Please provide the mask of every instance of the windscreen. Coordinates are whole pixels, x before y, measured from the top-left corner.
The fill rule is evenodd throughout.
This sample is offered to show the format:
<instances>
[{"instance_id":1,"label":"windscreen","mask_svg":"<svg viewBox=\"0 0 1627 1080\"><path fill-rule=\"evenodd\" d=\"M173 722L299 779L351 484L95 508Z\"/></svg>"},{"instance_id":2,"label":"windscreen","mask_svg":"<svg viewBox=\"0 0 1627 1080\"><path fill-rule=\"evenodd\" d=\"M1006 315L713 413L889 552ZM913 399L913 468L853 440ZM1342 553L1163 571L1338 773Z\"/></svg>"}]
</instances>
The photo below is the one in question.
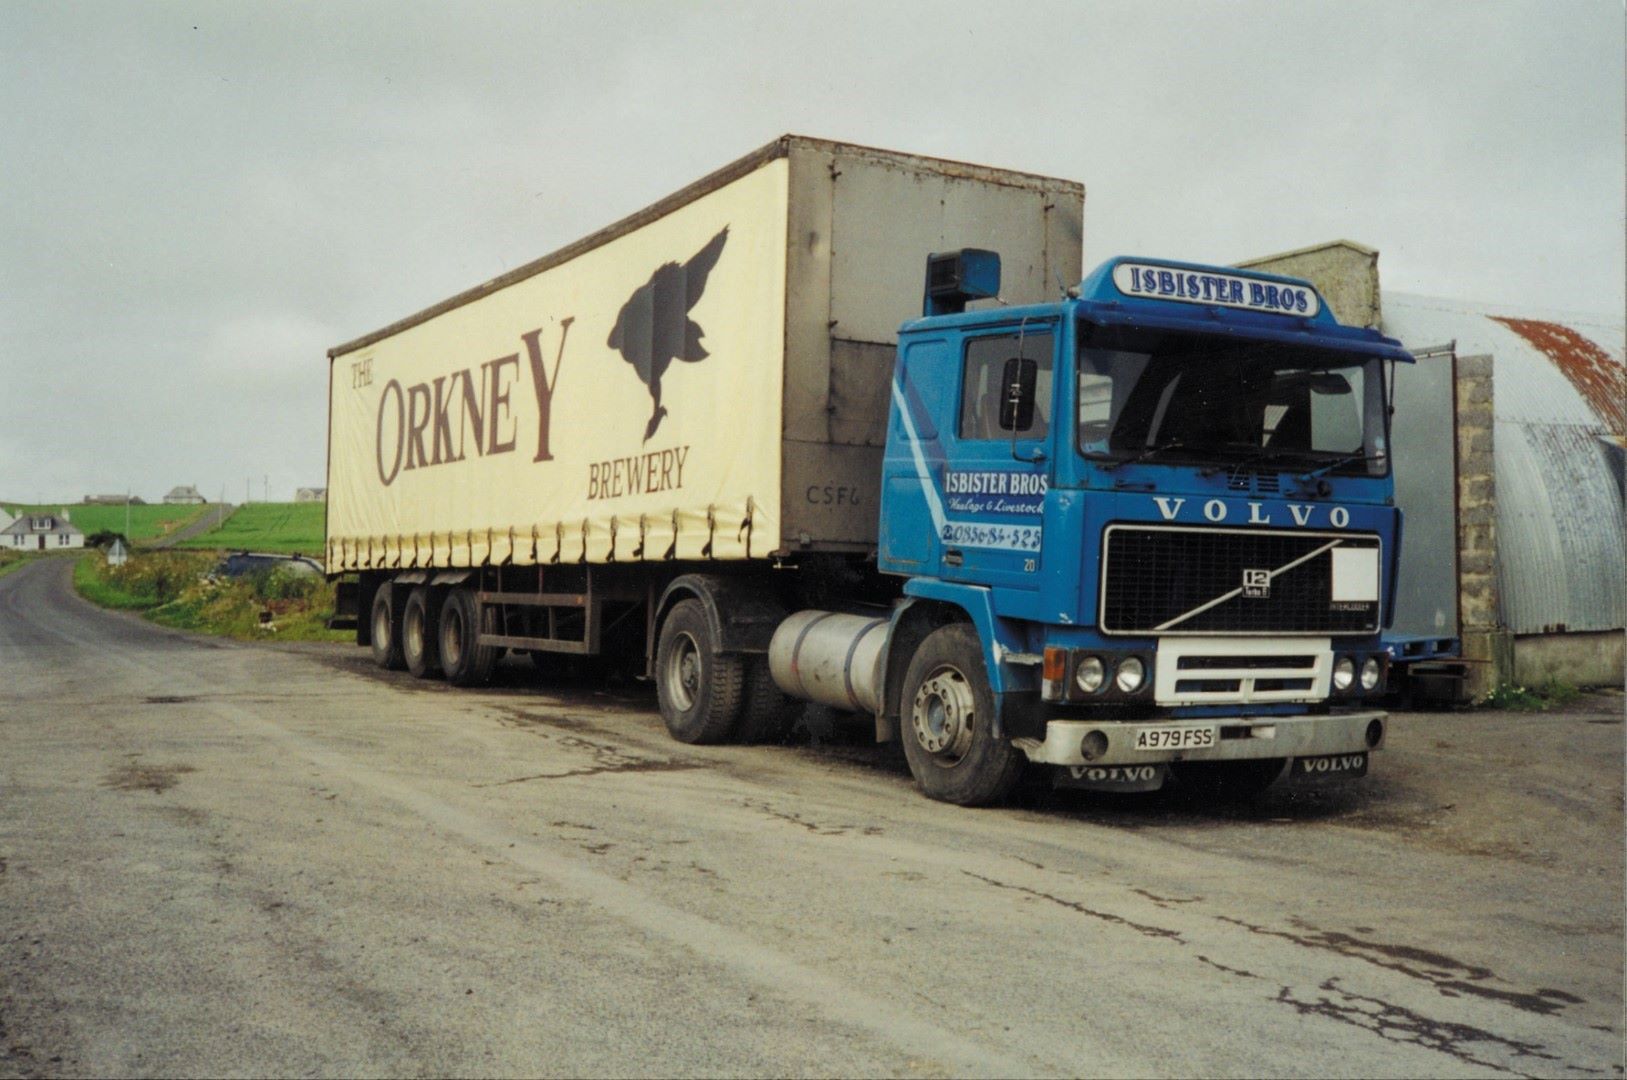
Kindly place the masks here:
<instances>
[{"instance_id":1,"label":"windscreen","mask_svg":"<svg viewBox=\"0 0 1627 1080\"><path fill-rule=\"evenodd\" d=\"M1385 439L1385 400L1381 360L1281 345L1116 331L1084 326L1078 356L1078 447L1088 457L1124 462L1129 460L1313 469L1348 475L1384 475L1388 468Z\"/></svg>"}]
</instances>

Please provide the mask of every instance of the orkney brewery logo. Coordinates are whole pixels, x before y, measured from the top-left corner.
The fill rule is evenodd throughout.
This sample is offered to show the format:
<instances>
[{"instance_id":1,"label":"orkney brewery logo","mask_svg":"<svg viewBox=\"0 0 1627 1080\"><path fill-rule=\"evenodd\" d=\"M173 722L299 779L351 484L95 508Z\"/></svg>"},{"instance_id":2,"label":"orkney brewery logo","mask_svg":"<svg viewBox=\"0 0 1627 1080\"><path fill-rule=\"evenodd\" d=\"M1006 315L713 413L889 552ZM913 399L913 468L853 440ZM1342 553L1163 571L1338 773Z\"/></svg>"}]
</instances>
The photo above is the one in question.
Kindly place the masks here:
<instances>
[{"instance_id":1,"label":"orkney brewery logo","mask_svg":"<svg viewBox=\"0 0 1627 1080\"><path fill-rule=\"evenodd\" d=\"M520 386L528 375L536 409L534 463L552 462L551 412L574 315L548 319L546 324L519 334L515 352L409 385L390 378L380 391L374 444L378 477L387 488L403 473L516 451L526 397ZM704 329L688 316L705 291L708 277L721 255L730 231L725 227L685 263L664 263L622 305L606 344L619 352L649 389L653 407L642 439L647 445L669 411L662 403L661 379L675 359L696 364L710 355L702 343ZM685 444L587 464L586 497L593 500L682 489L689 447ZM372 385L372 357L352 361L352 387L358 389Z\"/></svg>"},{"instance_id":2,"label":"orkney brewery logo","mask_svg":"<svg viewBox=\"0 0 1627 1080\"><path fill-rule=\"evenodd\" d=\"M729 235L726 226L686 263L668 262L659 267L645 284L637 289L621 308L607 342L633 368L652 396L652 411L644 433L645 443L654 435L668 411L662 404L661 380L674 359L696 364L710 355L700 342L705 331L688 315L703 295L709 274L720 257Z\"/></svg>"},{"instance_id":3,"label":"orkney brewery logo","mask_svg":"<svg viewBox=\"0 0 1627 1080\"><path fill-rule=\"evenodd\" d=\"M518 443L518 424L512 396L521 371L521 352L517 352L406 387L391 378L380 392L375 439L377 472L383 485L389 487L401 472L461 462L471 453L480 458L514 451ZM550 437L551 405L562 364L565 345L574 317L559 319L551 375L548 370L544 327L521 333L537 411L535 463L551 460Z\"/></svg>"}]
</instances>

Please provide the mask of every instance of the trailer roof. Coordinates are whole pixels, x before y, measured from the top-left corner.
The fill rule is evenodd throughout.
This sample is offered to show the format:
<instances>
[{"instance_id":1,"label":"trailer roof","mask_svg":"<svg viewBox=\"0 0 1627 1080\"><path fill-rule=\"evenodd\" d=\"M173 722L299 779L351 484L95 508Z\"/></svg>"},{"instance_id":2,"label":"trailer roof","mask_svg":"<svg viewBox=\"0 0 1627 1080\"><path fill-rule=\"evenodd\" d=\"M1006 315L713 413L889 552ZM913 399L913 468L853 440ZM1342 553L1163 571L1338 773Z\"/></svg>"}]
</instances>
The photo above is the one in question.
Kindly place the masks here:
<instances>
[{"instance_id":1,"label":"trailer roof","mask_svg":"<svg viewBox=\"0 0 1627 1080\"><path fill-rule=\"evenodd\" d=\"M634 231L797 149L867 157L960 179L1037 190L1052 190L1083 193L1083 185L1077 181L798 135L786 134L650 205L610 225L561 248L373 332L327 350L330 359L356 351L561 264Z\"/></svg>"}]
</instances>

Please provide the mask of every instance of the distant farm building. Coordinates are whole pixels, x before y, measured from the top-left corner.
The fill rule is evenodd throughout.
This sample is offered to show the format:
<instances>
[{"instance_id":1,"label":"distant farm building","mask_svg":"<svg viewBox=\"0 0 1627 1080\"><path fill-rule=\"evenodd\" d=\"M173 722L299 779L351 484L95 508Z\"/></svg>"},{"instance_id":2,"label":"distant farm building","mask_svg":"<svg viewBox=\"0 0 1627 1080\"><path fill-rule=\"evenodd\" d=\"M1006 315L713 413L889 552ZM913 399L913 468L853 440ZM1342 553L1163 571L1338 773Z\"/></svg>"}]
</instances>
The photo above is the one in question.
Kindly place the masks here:
<instances>
[{"instance_id":1,"label":"distant farm building","mask_svg":"<svg viewBox=\"0 0 1627 1080\"><path fill-rule=\"evenodd\" d=\"M303 487L296 490L295 502L325 502L327 489L323 487Z\"/></svg>"},{"instance_id":2,"label":"distant farm building","mask_svg":"<svg viewBox=\"0 0 1627 1080\"><path fill-rule=\"evenodd\" d=\"M63 515L30 513L17 518L0 532L0 547L15 550L42 551L84 547L84 534Z\"/></svg>"},{"instance_id":3,"label":"distant farm building","mask_svg":"<svg viewBox=\"0 0 1627 1080\"><path fill-rule=\"evenodd\" d=\"M193 486L176 486L163 499L164 503L170 505L202 504L206 502L205 497Z\"/></svg>"},{"instance_id":4,"label":"distant farm building","mask_svg":"<svg viewBox=\"0 0 1627 1080\"><path fill-rule=\"evenodd\" d=\"M127 503L134 506L145 505L145 501L140 496L128 496L113 494L104 494L100 495L86 495L83 500L83 505L123 505Z\"/></svg>"}]
</instances>

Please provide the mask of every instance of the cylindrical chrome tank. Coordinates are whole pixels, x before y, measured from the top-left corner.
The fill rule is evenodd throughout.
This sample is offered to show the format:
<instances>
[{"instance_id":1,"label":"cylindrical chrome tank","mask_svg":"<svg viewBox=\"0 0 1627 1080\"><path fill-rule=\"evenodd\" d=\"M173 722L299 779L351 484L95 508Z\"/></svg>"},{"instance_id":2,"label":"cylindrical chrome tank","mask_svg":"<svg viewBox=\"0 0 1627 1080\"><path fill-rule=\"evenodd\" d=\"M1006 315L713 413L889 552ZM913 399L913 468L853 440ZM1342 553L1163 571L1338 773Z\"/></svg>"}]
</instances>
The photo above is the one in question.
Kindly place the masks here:
<instances>
[{"instance_id":1,"label":"cylindrical chrome tank","mask_svg":"<svg viewBox=\"0 0 1627 1080\"><path fill-rule=\"evenodd\" d=\"M888 619L804 609L788 617L774 632L769 651L770 670L775 684L787 695L849 711L877 713L881 686L881 656L887 636Z\"/></svg>"}]
</instances>

